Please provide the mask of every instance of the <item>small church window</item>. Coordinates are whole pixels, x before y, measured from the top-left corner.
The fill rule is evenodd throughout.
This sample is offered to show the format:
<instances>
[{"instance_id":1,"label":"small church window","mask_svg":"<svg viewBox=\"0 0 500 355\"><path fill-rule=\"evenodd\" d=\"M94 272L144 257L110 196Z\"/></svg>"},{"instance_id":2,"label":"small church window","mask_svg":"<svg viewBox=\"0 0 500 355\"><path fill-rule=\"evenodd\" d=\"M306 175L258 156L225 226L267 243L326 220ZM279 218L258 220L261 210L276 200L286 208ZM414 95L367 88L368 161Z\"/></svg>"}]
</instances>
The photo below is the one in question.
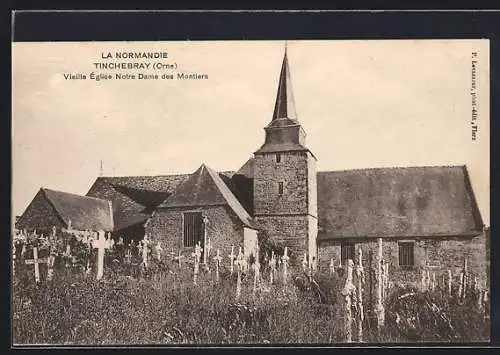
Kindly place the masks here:
<instances>
[{"instance_id":1,"label":"small church window","mask_svg":"<svg viewBox=\"0 0 500 355\"><path fill-rule=\"evenodd\" d=\"M279 182L278 185L278 193L280 196L283 195L284 190L284 186L283 182Z\"/></svg>"},{"instance_id":2,"label":"small church window","mask_svg":"<svg viewBox=\"0 0 500 355\"><path fill-rule=\"evenodd\" d=\"M355 259L355 244L351 242L345 242L341 244L341 259L342 265L345 265L346 261L350 259L354 261Z\"/></svg>"},{"instance_id":3,"label":"small church window","mask_svg":"<svg viewBox=\"0 0 500 355\"><path fill-rule=\"evenodd\" d=\"M279 163L281 162L281 155L282 154L278 153L276 155L276 162Z\"/></svg>"},{"instance_id":4,"label":"small church window","mask_svg":"<svg viewBox=\"0 0 500 355\"><path fill-rule=\"evenodd\" d=\"M400 242L399 245L399 265L402 267L410 267L414 266L414 243L412 242Z\"/></svg>"},{"instance_id":5,"label":"small church window","mask_svg":"<svg viewBox=\"0 0 500 355\"><path fill-rule=\"evenodd\" d=\"M203 220L201 212L185 212L183 220L183 231L184 247L194 247L199 241L201 244L203 237Z\"/></svg>"}]
</instances>

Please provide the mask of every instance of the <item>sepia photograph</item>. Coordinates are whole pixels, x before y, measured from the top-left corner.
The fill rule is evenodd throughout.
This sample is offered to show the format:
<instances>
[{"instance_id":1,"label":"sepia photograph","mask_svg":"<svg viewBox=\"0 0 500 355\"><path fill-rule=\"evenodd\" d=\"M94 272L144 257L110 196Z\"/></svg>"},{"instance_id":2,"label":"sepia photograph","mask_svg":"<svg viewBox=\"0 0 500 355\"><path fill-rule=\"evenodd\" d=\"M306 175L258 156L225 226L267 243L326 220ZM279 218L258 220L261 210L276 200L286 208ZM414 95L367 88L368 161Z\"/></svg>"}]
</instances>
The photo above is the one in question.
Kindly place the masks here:
<instances>
[{"instance_id":1,"label":"sepia photograph","mask_svg":"<svg viewBox=\"0 0 500 355\"><path fill-rule=\"evenodd\" d=\"M117 346L122 345L206 346L275 345L461 344L490 342L490 45L487 39L409 39L401 40L279 40L12 42L12 225L11 324L13 345Z\"/></svg>"}]
</instances>

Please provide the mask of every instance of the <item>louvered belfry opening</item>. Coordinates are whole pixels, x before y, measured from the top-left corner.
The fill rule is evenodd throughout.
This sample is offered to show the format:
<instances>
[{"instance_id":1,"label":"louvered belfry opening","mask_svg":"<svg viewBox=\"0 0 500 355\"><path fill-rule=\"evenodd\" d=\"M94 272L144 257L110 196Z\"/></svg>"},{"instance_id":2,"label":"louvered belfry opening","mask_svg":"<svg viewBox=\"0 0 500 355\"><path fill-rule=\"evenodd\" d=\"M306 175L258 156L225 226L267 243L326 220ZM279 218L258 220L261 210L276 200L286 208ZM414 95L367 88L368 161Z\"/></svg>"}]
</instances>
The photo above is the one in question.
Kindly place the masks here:
<instances>
[{"instance_id":1,"label":"louvered belfry opening","mask_svg":"<svg viewBox=\"0 0 500 355\"><path fill-rule=\"evenodd\" d=\"M199 242L203 247L203 220L201 212L184 212L184 247L193 247Z\"/></svg>"}]
</instances>

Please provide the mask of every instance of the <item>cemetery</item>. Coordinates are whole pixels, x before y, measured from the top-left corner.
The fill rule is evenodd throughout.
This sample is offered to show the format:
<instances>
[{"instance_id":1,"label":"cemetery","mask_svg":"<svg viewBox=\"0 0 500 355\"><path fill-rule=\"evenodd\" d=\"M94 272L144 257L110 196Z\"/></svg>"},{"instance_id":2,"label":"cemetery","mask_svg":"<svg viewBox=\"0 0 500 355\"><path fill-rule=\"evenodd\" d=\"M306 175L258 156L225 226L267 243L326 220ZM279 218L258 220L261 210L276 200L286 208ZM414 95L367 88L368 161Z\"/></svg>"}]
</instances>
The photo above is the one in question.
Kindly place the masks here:
<instances>
[{"instance_id":1,"label":"cemetery","mask_svg":"<svg viewBox=\"0 0 500 355\"><path fill-rule=\"evenodd\" d=\"M266 125L264 142L238 170L217 171L202 163L196 171L186 174L148 176L104 176L102 172L84 196L42 187L16 222L12 241L13 343L18 344L109 345L138 344L184 345L345 344L489 342L490 337L489 230L482 218L466 164L457 166L384 167L333 171L317 171L317 156L306 146L306 132L297 118L287 54L285 47L272 119Z\"/></svg>"},{"instance_id":2,"label":"cemetery","mask_svg":"<svg viewBox=\"0 0 500 355\"><path fill-rule=\"evenodd\" d=\"M247 259L239 247L234 246L228 256L212 249L208 240L205 250L198 244L191 253L163 248L161 242L149 236L139 243L126 245L122 239L115 241L104 232L85 232L66 229L59 232L46 236L16 230L13 242L12 274L13 278L13 338L15 344L94 344L103 345L136 344L318 344L444 342L484 342L489 340L489 292L467 269L467 259L460 274L423 272L421 280L415 285L403 288L390 283L390 270L381 259L375 271L364 265L361 248L354 261L350 259L343 265L332 259L327 270L316 269L305 254L299 268L289 265L288 250L278 251L261 249L261 254ZM369 285L366 277L372 271L378 276L375 284ZM373 305L369 294L372 286L374 290ZM384 248L380 238L379 247Z\"/></svg>"}]
</instances>

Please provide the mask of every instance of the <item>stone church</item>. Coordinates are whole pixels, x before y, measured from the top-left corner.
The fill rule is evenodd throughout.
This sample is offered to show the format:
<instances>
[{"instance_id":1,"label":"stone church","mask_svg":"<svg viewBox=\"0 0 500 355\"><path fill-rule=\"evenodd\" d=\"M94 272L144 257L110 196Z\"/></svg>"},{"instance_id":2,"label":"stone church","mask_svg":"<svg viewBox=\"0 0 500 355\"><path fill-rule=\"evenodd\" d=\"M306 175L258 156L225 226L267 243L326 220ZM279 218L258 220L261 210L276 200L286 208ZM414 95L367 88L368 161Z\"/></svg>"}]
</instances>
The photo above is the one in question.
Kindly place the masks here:
<instances>
[{"instance_id":1,"label":"stone church","mask_svg":"<svg viewBox=\"0 0 500 355\"><path fill-rule=\"evenodd\" d=\"M315 260L320 268L327 268L332 258L337 265L353 258L360 247L368 263L376 247L376 238L383 238L385 259L389 261L395 278L403 280L417 280L422 268L453 269L454 274L461 268L465 257L471 270L481 278L485 278L489 258L486 251L489 246L466 166L443 166L365 169L342 171L316 171L317 156L307 147L306 134L296 114L286 50L280 72L274 111L265 128L264 142L238 170L218 172L203 164L192 174L155 176L99 177L70 213L85 215L89 226L81 225L82 229L96 229L95 219L111 220L113 236L139 240L146 234L156 240L161 240L166 249L190 251L199 241L203 246L209 240L213 250L218 249L227 256L233 247L241 247L246 255L257 252L259 231L264 231L275 244L287 246L293 263L298 264L306 253L310 261ZM16 224L17 229L34 229L40 221L39 215L47 216L46 220L61 219L57 206L48 199L42 209L34 210L38 203L32 203ZM68 204L76 203L74 195L61 192L57 195ZM104 201L99 212L94 207L98 200ZM51 213L60 216L49 219Z\"/></svg>"}]
</instances>

